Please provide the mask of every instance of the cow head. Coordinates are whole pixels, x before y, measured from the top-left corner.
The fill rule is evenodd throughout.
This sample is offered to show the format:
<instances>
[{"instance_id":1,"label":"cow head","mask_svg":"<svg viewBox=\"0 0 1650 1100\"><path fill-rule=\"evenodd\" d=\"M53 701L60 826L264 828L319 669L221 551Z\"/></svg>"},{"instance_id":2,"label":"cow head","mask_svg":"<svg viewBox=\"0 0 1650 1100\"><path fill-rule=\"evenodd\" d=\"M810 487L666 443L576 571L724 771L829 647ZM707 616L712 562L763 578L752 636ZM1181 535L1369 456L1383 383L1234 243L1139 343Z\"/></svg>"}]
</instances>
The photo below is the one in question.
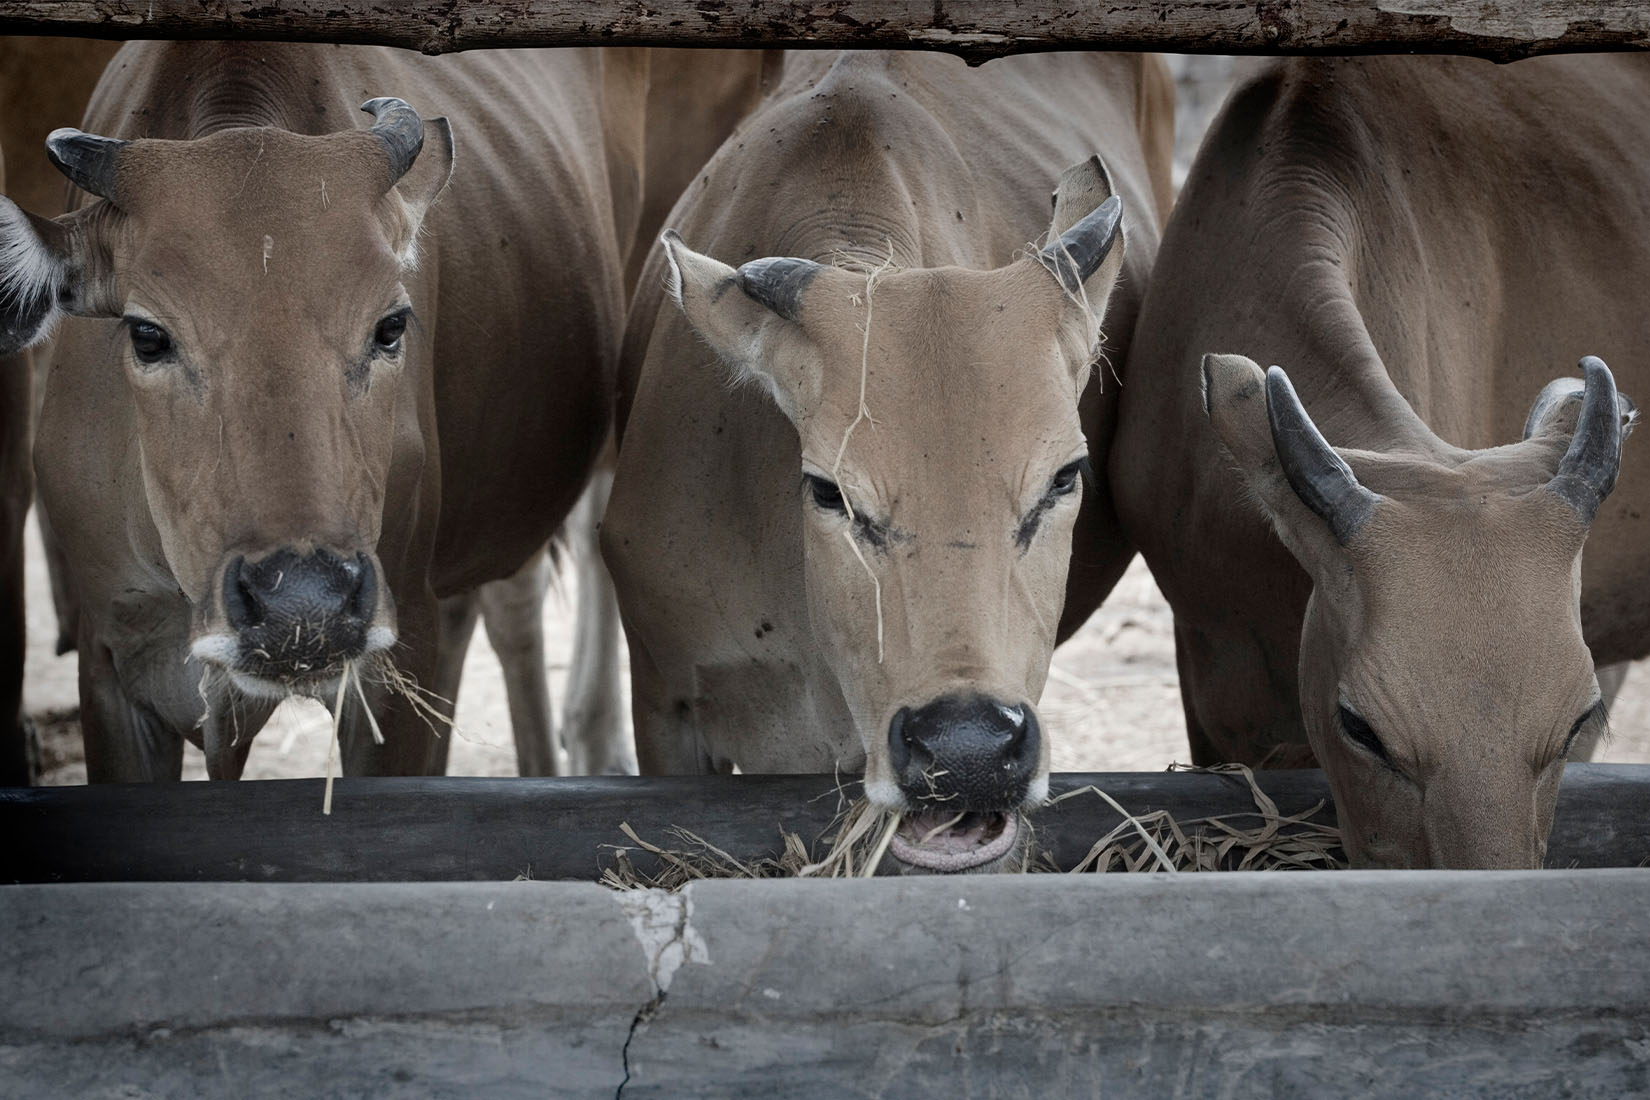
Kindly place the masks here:
<instances>
[{"instance_id":1,"label":"cow head","mask_svg":"<svg viewBox=\"0 0 1650 1100\"><path fill-rule=\"evenodd\" d=\"M1105 304L1122 263L1121 209L1096 158L1062 180L1050 246L992 272L958 268L849 270L798 258L761 258L735 269L691 250L668 231L669 291L695 329L743 379L763 388L796 429L801 451L786 504L800 528L813 643L848 704L865 752L866 794L876 806L909 813L893 852L916 865L960 870L987 864L1015 847L1015 811L1046 797L1048 748L1036 711L1052 655L1088 452L1077 404L1089 377Z\"/></svg>"},{"instance_id":2,"label":"cow head","mask_svg":"<svg viewBox=\"0 0 1650 1100\"><path fill-rule=\"evenodd\" d=\"M1213 426L1280 536L1314 581L1300 638L1300 704L1309 740L1332 785L1349 857L1362 866L1524 868L1541 866L1566 753L1579 734L1597 732L1606 719L1580 619L1581 552L1594 515L1615 482L1629 401L1618 396L1608 368L1598 358L1584 358L1585 388L1571 378L1550 384L1534 404L1522 443L1477 452L1437 446L1383 453L1333 449L1318 432L1280 367L1265 373L1241 355L1204 357L1205 401Z\"/></svg>"},{"instance_id":3,"label":"cow head","mask_svg":"<svg viewBox=\"0 0 1650 1100\"><path fill-rule=\"evenodd\" d=\"M195 140L116 140L60 129L48 138L48 154L61 171L98 201L58 220L41 219L0 198L0 352L41 338L60 314L119 319L109 362L132 395L143 488L168 570L193 607L193 654L228 671L243 690L270 696L315 691L337 678L345 664L395 641L395 610L377 558L386 492L399 464L422 462L415 410L400 378L410 357L429 354L403 278L414 263L420 221L451 175L453 142L445 119L425 122L400 99L374 99L362 107L376 119L370 129L310 137L268 127L229 129Z\"/></svg>"}]
</instances>

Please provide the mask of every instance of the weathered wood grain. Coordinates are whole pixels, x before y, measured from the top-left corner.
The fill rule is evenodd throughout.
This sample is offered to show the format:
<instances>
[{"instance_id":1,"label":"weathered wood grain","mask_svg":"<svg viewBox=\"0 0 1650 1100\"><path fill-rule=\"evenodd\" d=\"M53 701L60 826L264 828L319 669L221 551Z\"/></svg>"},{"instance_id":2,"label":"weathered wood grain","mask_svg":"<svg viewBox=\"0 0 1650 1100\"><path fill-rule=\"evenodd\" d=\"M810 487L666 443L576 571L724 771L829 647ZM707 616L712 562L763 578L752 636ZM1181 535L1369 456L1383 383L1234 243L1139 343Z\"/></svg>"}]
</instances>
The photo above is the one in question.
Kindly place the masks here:
<instances>
[{"instance_id":1,"label":"weathered wood grain","mask_svg":"<svg viewBox=\"0 0 1650 1100\"><path fill-rule=\"evenodd\" d=\"M0 882L121 881L457 881L595 878L612 857L612 845L627 843L618 826L627 821L642 837L668 844L670 827L681 826L742 859L779 855L781 827L812 840L827 831L840 803L829 776L740 776L687 778L514 779L362 779L337 781L332 816L321 815L321 780L0 790ZM1643 866L1650 858L1650 765L1571 765L1565 777L1549 851L1549 867ZM1053 794L1098 785L1135 815L1165 808L1180 820L1252 811L1248 787L1236 777L1199 773L1074 773L1053 776ZM1036 814L1038 846L1069 868L1122 819L1095 797L1076 798ZM1258 781L1285 816L1299 813L1328 798L1321 771L1258 772ZM1317 820L1333 822L1332 807Z\"/></svg>"},{"instance_id":2,"label":"weathered wood grain","mask_svg":"<svg viewBox=\"0 0 1650 1100\"><path fill-rule=\"evenodd\" d=\"M1017 51L1119 49L1198 53L1261 54L1430 52L1475 55L1503 62L1544 53L1634 49L1650 46L1650 9L1615 0L1200 0L1069 4L1042 0L671 0L97 0L0 0L0 33L123 38L203 38L376 43L438 54L478 48L597 45L926 49L958 53L974 63Z\"/></svg>"}]
</instances>

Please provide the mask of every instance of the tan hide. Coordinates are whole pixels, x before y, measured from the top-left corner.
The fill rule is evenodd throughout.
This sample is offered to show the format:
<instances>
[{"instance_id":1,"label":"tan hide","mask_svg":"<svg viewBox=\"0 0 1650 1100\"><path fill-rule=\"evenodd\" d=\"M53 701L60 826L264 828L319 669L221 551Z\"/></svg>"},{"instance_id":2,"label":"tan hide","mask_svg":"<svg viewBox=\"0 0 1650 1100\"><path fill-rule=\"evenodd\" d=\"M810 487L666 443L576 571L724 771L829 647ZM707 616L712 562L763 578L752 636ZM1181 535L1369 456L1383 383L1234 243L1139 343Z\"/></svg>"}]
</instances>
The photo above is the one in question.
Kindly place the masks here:
<instances>
[{"instance_id":1,"label":"tan hide","mask_svg":"<svg viewBox=\"0 0 1650 1100\"><path fill-rule=\"evenodd\" d=\"M1641 301L1650 273L1643 223L1650 206L1650 61L1635 57L1546 58L1504 67L1459 58L1278 61L1238 88L1206 140L1170 225L1130 359L1111 471L1121 517L1173 606L1184 703L1195 759L1300 765L1316 758L1328 771L1352 859L1360 865L1517 867L1540 865L1566 748L1603 722L1593 668L1644 655L1650 611L1641 581L1650 567L1650 448L1628 443L1617 488L1592 518L1554 489L1579 402L1544 404L1522 444L1526 418L1549 381L1573 375L1581 355L1602 356L1629 397L1646 392L1650 318ZM1361 523L1330 524L1283 473L1273 438L1301 446L1312 421L1374 503ZM1277 363L1288 375L1311 421L1271 431L1260 368Z\"/></svg>"},{"instance_id":2,"label":"tan hide","mask_svg":"<svg viewBox=\"0 0 1650 1100\"><path fill-rule=\"evenodd\" d=\"M637 747L644 772L867 770L873 801L904 809L912 800L890 757L894 723L917 721L936 699L975 709L972 719L1032 724L1060 620L1080 486L1075 463L1108 443L1116 385L1108 372L1087 386L1094 316L1104 314L1106 360L1121 362L1157 237L1154 185L1167 179L1167 163L1147 165L1141 130L1163 127L1164 74L1156 61L1113 55L1019 57L974 68L936 54L788 54L781 83L734 134L674 211L669 261L655 252L630 315L620 399L622 434L618 474L602 537L630 634ZM1065 294L1033 246L1049 227L1049 193L1063 169L1099 153L1110 176L1061 208L1061 230L1115 189L1122 196L1127 256L1108 306L1117 253L1074 294ZM1045 788L1047 741L1041 742L1022 779L978 803L964 792L954 808L996 810ZM1128 552L1111 546L1089 556L1095 575L1120 572ZM1109 509L1104 495L1089 494L1084 521ZM942 790L957 777L927 772Z\"/></svg>"},{"instance_id":3,"label":"tan hide","mask_svg":"<svg viewBox=\"0 0 1650 1100\"><path fill-rule=\"evenodd\" d=\"M646 65L606 70L599 52L485 52L437 60L389 50L305 46L138 43L118 54L89 108L87 129L120 140L105 198L36 233L70 254L68 310L93 318L66 323L57 347L36 449L36 467L81 596L82 714L92 779L175 778L184 736L202 740L213 776L234 776L276 699L291 689L333 698L342 661L359 661L387 744L374 745L358 705L346 710L344 764L347 773L419 773L443 767L446 746L404 700L383 690L364 658L381 651L426 687L450 698L457 685L437 681L436 598L511 574L542 546L575 499L604 436L622 300L619 231L635 225ZM345 647L297 611L297 640L269 636L264 603L297 579L344 599L355 626ZM382 94L408 99L396 125L423 134L405 172L359 105Z\"/></svg>"}]
</instances>

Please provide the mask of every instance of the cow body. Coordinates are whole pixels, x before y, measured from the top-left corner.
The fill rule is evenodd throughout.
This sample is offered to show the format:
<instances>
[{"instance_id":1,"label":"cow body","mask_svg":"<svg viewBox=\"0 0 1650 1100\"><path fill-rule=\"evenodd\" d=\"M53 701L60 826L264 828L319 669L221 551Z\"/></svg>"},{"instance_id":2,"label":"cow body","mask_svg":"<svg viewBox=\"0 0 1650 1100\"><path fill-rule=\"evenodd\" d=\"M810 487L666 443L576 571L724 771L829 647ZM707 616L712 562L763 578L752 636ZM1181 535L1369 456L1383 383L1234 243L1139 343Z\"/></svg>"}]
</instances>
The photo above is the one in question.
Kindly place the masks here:
<instances>
[{"instance_id":1,"label":"cow body","mask_svg":"<svg viewBox=\"0 0 1650 1100\"><path fill-rule=\"evenodd\" d=\"M1096 379L1079 409L1088 363L1055 365L1062 296L1050 273L1030 262L1007 268L1048 226L1048 190L1063 168L1098 152L1105 165L1105 190L1122 196L1127 254L1115 295L1108 280L1090 295L1105 313L1105 356L1120 363L1156 244L1158 207L1167 200L1167 78L1153 61L1115 56L1015 57L970 70L955 58L913 54L788 54L780 82L726 143L671 216L682 242L651 258L629 318L620 391L621 456L602 543L619 592L632 654L633 714L644 773L871 770L870 791L891 808L905 808L884 743L892 714L920 717L935 692L967 709L990 697L1017 723L1039 694L1062 608L1078 623L1129 557L1122 546L1097 548L1072 575L1073 598L1063 602L1072 515L1060 511L1047 545L1032 543L1045 482L1083 441L1102 454L1112 429L1111 378ZM749 309L767 349L732 368L749 383L730 389L728 364L740 359L739 321L716 312ZM746 293L714 280L802 272L794 283ZM1110 513L1104 492L1085 502L1080 528ZM1016 550L1014 514L1030 522Z\"/></svg>"},{"instance_id":2,"label":"cow body","mask_svg":"<svg viewBox=\"0 0 1650 1100\"><path fill-rule=\"evenodd\" d=\"M26 642L24 563L24 528L34 485L28 458L33 366L28 351L0 356L0 786L26 786L32 783L37 765L35 749L22 712L22 692ZM6 186L5 162L0 156L0 193Z\"/></svg>"},{"instance_id":3,"label":"cow body","mask_svg":"<svg viewBox=\"0 0 1650 1100\"><path fill-rule=\"evenodd\" d=\"M1545 384L1591 354L1623 371L1623 390L1641 398L1650 320L1640 300L1650 269L1642 228L1649 212L1650 67L1641 58L1550 58L1501 67L1462 58L1280 60L1238 88L1208 135L1172 218L1130 360L1110 469L1119 515L1174 609L1179 670L1194 759L1291 764L1318 758L1329 771L1355 860L1372 863L1523 865L1539 861L1566 742L1596 724L1593 670L1649 651L1650 447L1625 447L1620 487L1597 511L1583 564L1577 564L1587 522L1547 493L1577 414L1530 409ZM1285 385L1225 356L1198 368L1205 353L1231 353L1284 368L1316 426L1378 503L1366 524L1333 525L1283 486L1276 453L1246 438L1242 420L1287 437Z\"/></svg>"},{"instance_id":4,"label":"cow body","mask_svg":"<svg viewBox=\"0 0 1650 1100\"><path fill-rule=\"evenodd\" d=\"M244 618L287 576L270 547L295 547L299 561L325 563L319 583L353 584L370 628L394 631L390 659L427 688L451 699L457 686L440 673L437 600L512 574L539 550L573 504L605 435L622 302L620 247L637 218L644 71L589 51L493 52L431 60L395 51L347 47L150 43L129 45L112 64L89 109L87 128L134 143L116 178L128 226L112 250L112 300L82 313L132 314L135 299L178 339L183 371L144 369L137 339L109 320L69 322L56 349L35 452L42 496L52 511L84 607L80 629L82 714L91 779L174 778L185 734L204 743L211 775L238 775L252 738L281 694L230 671L203 637L222 637L223 601ZM344 770L359 774L440 771L446 750L413 705L367 679L386 743L375 745L360 707L344 712ZM363 99L403 95L423 117L450 116L458 154L438 126L386 198L371 144L348 144ZM331 310L356 306L386 245L422 212L401 271L405 328L368 330L382 344L359 360L326 362L326 347L356 339ZM334 689L338 671L322 666L302 690Z\"/></svg>"},{"instance_id":5,"label":"cow body","mask_svg":"<svg viewBox=\"0 0 1650 1100\"><path fill-rule=\"evenodd\" d=\"M13 160L0 183L0 191L26 208L56 215L64 209L68 188L62 176L38 154L47 133L58 122L78 119L101 71L119 44L68 38L0 37L0 150L10 150ZM21 711L25 643L23 533L33 489L30 451L32 411L38 359L26 348L0 359L0 538L0 723L4 729L0 752L0 785L25 785L33 778L32 746ZM53 595L65 620L72 619L72 610L54 575Z\"/></svg>"}]
</instances>

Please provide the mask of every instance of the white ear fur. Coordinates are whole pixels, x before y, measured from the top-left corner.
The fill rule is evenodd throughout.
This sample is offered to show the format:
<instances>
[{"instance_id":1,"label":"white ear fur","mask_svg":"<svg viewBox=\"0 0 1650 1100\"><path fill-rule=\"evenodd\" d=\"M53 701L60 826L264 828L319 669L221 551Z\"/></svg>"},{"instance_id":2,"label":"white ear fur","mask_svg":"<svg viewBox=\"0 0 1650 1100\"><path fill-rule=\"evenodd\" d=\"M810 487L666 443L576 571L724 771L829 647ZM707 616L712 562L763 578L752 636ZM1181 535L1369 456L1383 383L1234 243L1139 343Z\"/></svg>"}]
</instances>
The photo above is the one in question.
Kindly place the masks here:
<instances>
[{"instance_id":1,"label":"white ear fur","mask_svg":"<svg viewBox=\"0 0 1650 1100\"><path fill-rule=\"evenodd\" d=\"M422 147L412 166L392 190L402 199L405 221L404 239L398 243L403 268L414 270L418 263L418 236L425 216L444 191L454 174L455 146L451 124L445 116L424 120L424 139Z\"/></svg>"},{"instance_id":2,"label":"white ear fur","mask_svg":"<svg viewBox=\"0 0 1650 1100\"><path fill-rule=\"evenodd\" d=\"M735 382L753 382L760 385L794 423L803 415L799 379L780 379L774 370L775 345L789 337L804 339L799 326L783 318L745 293L735 269L688 247L674 230L666 229L661 235L667 267L665 289L692 327L730 369Z\"/></svg>"},{"instance_id":3,"label":"white ear fur","mask_svg":"<svg viewBox=\"0 0 1650 1100\"><path fill-rule=\"evenodd\" d=\"M31 216L9 200L0 196L0 354L8 354L44 339L64 313L61 304L69 277L68 257L62 250L64 234L52 222Z\"/></svg>"},{"instance_id":4,"label":"white ear fur","mask_svg":"<svg viewBox=\"0 0 1650 1100\"><path fill-rule=\"evenodd\" d=\"M666 228L660 235L660 241L663 247L667 265L666 280L666 291L679 309L683 307L682 292L683 280L680 262L677 255L678 250L686 247L675 230Z\"/></svg>"},{"instance_id":5,"label":"white ear fur","mask_svg":"<svg viewBox=\"0 0 1650 1100\"><path fill-rule=\"evenodd\" d=\"M1303 503L1288 481L1277 456L1267 412L1266 375L1257 363L1241 355L1207 354L1201 362L1203 405L1223 450L1231 459L1244 487L1291 553L1315 579L1319 576L1318 564L1335 556L1337 546L1327 524Z\"/></svg>"},{"instance_id":6,"label":"white ear fur","mask_svg":"<svg viewBox=\"0 0 1650 1100\"><path fill-rule=\"evenodd\" d=\"M1069 302L1061 320L1060 343L1076 372L1079 385L1086 383L1089 370L1098 354L1102 335L1101 327L1108 302L1120 274L1126 249L1125 227L1118 224L1116 238L1099 267L1076 290L1067 292ZM1053 211L1045 254L1062 248L1062 236L1114 196L1115 191L1101 159L1097 155L1067 169L1061 176L1053 196ZM1069 252L1062 258L1069 264L1074 260Z\"/></svg>"},{"instance_id":7,"label":"white ear fur","mask_svg":"<svg viewBox=\"0 0 1650 1100\"><path fill-rule=\"evenodd\" d=\"M1568 440L1574 432L1584 393L1584 381L1576 377L1561 377L1549 383L1538 395L1527 418L1523 434L1525 440L1538 436L1549 436ZM1624 442L1634 428L1639 417L1635 404L1629 396L1617 391L1617 408L1622 421L1622 437Z\"/></svg>"}]
</instances>

